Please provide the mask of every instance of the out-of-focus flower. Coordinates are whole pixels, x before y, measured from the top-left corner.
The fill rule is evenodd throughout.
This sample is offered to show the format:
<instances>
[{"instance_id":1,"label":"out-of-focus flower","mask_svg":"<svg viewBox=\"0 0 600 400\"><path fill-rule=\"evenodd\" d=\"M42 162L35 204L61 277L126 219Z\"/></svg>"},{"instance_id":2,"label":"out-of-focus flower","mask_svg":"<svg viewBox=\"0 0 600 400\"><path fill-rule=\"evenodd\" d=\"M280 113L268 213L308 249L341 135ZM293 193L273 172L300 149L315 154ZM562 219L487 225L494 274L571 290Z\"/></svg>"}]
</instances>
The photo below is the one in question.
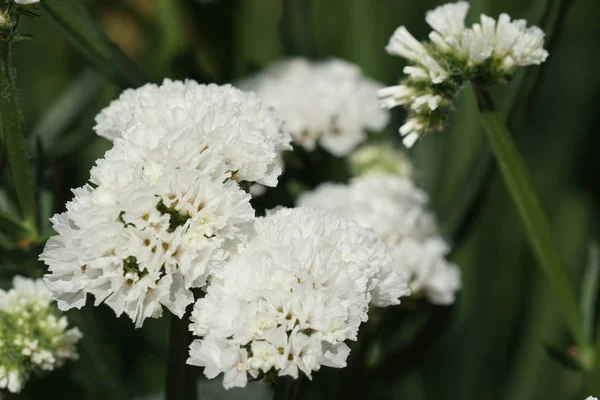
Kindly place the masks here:
<instances>
[{"instance_id":1,"label":"out-of-focus flower","mask_svg":"<svg viewBox=\"0 0 600 400\"><path fill-rule=\"evenodd\" d=\"M362 176L353 179L349 185L325 183L313 191L303 194L298 201L299 206L321 209L354 221L366 228L373 229L382 241L390 247L393 259L393 268L407 280L411 293L415 296L424 296L433 304L450 304L454 302L456 293L460 288L460 269L445 259L450 249L439 233L433 215L426 210L427 195L416 187L408 178L388 174Z\"/></svg>"},{"instance_id":2,"label":"out-of-focus flower","mask_svg":"<svg viewBox=\"0 0 600 400\"><path fill-rule=\"evenodd\" d=\"M297 58L276 63L259 74L240 83L240 87L246 90L253 91L268 104L274 107L278 115L284 122L284 129L292 135L294 143L309 151L314 150L317 144L329 152L337 156L346 156L365 140L367 131L381 131L388 123L388 113L378 108L376 92L382 85L364 76L358 67L346 61L335 59L312 63L304 59Z\"/></svg>"},{"instance_id":3,"label":"out-of-focus flower","mask_svg":"<svg viewBox=\"0 0 600 400\"><path fill-rule=\"evenodd\" d=\"M391 143L379 143L366 145L361 147L351 154L348 159L351 171L353 176L375 174L392 174L411 178L413 166L406 153L398 149Z\"/></svg>"},{"instance_id":4,"label":"out-of-focus flower","mask_svg":"<svg viewBox=\"0 0 600 400\"><path fill-rule=\"evenodd\" d=\"M41 0L15 0L13 1L17 4L24 5L28 5L41 2L39 1Z\"/></svg>"},{"instance_id":5,"label":"out-of-focus flower","mask_svg":"<svg viewBox=\"0 0 600 400\"><path fill-rule=\"evenodd\" d=\"M51 371L61 366L68 360L77 359L76 344L82 336L77 328L68 329L68 322L65 316L61 316L52 304L51 294L42 280L34 280L16 276L13 280L13 288L8 291L0 290L0 390L5 389L13 393L18 393L32 375Z\"/></svg>"},{"instance_id":6,"label":"out-of-focus flower","mask_svg":"<svg viewBox=\"0 0 600 400\"><path fill-rule=\"evenodd\" d=\"M361 228L356 224L318 210L302 209L281 209L266 217L257 219L255 226L256 234L241 253L230 261L213 279L205 298L198 300L194 308L190 330L203 339L194 341L190 348L189 364L203 366L206 377L213 378L222 373L224 387L246 386L248 378L257 378L269 373L296 378L302 373L310 378L313 371L318 371L321 366L344 367L349 353L345 340L356 340L359 325L367 320L368 305L386 306L399 303L399 298L409 293L404 280L391 269L391 261L387 248L371 231Z\"/></svg>"},{"instance_id":7,"label":"out-of-focus flower","mask_svg":"<svg viewBox=\"0 0 600 400\"><path fill-rule=\"evenodd\" d=\"M406 123L399 130L405 145L411 147L422 136L429 132L443 129L448 115L452 110L454 100L458 92L467 84L474 81L479 85L491 85L509 80L519 66L538 65L545 61L549 53L544 48L544 33L537 27L528 27L525 20L511 20L507 14L501 14L497 21L485 15L481 15L481 21L470 28L465 28L465 20L469 6L467 2L461 1L440 6L426 13L426 21L434 30L429 35L429 41L419 42L402 26L395 31L386 48L388 53L406 58L410 63L403 71L405 75L398 85L381 89L378 94L382 107L389 108L403 105L408 114Z\"/></svg>"}]
</instances>

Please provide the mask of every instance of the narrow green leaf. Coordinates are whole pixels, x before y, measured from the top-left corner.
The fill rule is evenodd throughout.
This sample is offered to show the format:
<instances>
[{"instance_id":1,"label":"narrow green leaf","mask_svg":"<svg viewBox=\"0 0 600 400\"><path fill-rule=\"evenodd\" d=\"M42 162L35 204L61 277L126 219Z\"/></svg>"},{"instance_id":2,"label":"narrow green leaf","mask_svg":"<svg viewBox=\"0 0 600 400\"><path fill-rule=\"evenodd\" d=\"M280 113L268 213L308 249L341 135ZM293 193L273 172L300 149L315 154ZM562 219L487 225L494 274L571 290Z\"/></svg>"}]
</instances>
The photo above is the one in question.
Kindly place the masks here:
<instances>
[{"instance_id":1,"label":"narrow green leaf","mask_svg":"<svg viewBox=\"0 0 600 400\"><path fill-rule=\"evenodd\" d=\"M304 0L283 0L283 9L279 29L284 50L287 55L294 55L315 56L316 52L316 46L314 34L313 14L312 12L314 8Z\"/></svg>"},{"instance_id":2,"label":"narrow green leaf","mask_svg":"<svg viewBox=\"0 0 600 400\"><path fill-rule=\"evenodd\" d=\"M35 192L32 172L29 163L25 139L23 132L21 114L17 99L16 72L12 65L11 46L10 42L0 40L0 104L2 112L1 130L2 128L6 150L6 154L18 200L24 227L35 233L36 225Z\"/></svg>"},{"instance_id":3,"label":"narrow green leaf","mask_svg":"<svg viewBox=\"0 0 600 400\"><path fill-rule=\"evenodd\" d=\"M1 211L0 212L0 231L4 232L8 234L15 239L18 238L27 231L27 227L23 226L21 222L15 219L9 215Z\"/></svg>"},{"instance_id":4,"label":"narrow green leaf","mask_svg":"<svg viewBox=\"0 0 600 400\"><path fill-rule=\"evenodd\" d=\"M158 0L158 13L160 17L161 39L161 56L164 62L170 61L181 52L185 49L187 37L182 34L181 22L183 21L181 6L176 0Z\"/></svg>"},{"instance_id":5,"label":"narrow green leaf","mask_svg":"<svg viewBox=\"0 0 600 400\"><path fill-rule=\"evenodd\" d=\"M598 318L596 333L596 341L594 355L594 365L590 375L589 380L590 392L599 395L600 393L600 318Z\"/></svg>"},{"instance_id":6,"label":"narrow green leaf","mask_svg":"<svg viewBox=\"0 0 600 400\"><path fill-rule=\"evenodd\" d=\"M46 0L41 2L41 6L45 13L59 28L74 45L80 50L90 63L113 79L122 86L129 87L136 87L144 84L147 80L137 65L125 55L121 49L109 39L106 35L97 25L80 0Z\"/></svg>"},{"instance_id":7,"label":"narrow green leaf","mask_svg":"<svg viewBox=\"0 0 600 400\"><path fill-rule=\"evenodd\" d=\"M546 343L545 348L550 357L561 364L563 366L569 369L577 371L582 371L583 369L580 363L574 358L568 354L554 346Z\"/></svg>"},{"instance_id":8,"label":"narrow green leaf","mask_svg":"<svg viewBox=\"0 0 600 400\"><path fill-rule=\"evenodd\" d=\"M528 170L501 116L496 112L491 98L485 89L475 87L478 100L481 119L482 124L489 140L500 171L510 194L517 207L522 222L525 228L526 237L540 266L548 277L551 285L556 294L558 302L571 334L581 349L586 347L585 338L581 331L580 320L580 314L573 285L564 264L547 217L534 186Z\"/></svg>"},{"instance_id":9,"label":"narrow green leaf","mask_svg":"<svg viewBox=\"0 0 600 400\"><path fill-rule=\"evenodd\" d=\"M30 137L39 139L45 152L51 152L58 143L59 137L65 133L74 121L78 119L92 102L98 96L98 92L105 80L93 69L89 68L84 70L60 95L31 131ZM65 143L70 143L70 141L64 141L61 146Z\"/></svg>"},{"instance_id":10,"label":"narrow green leaf","mask_svg":"<svg viewBox=\"0 0 600 400\"><path fill-rule=\"evenodd\" d=\"M600 246L595 242L590 245L589 252L589 260L582 281L580 299L580 306L582 319L581 324L583 333L586 337L589 343L593 343L594 337L595 306L598 299L598 295L600 271Z\"/></svg>"}]
</instances>

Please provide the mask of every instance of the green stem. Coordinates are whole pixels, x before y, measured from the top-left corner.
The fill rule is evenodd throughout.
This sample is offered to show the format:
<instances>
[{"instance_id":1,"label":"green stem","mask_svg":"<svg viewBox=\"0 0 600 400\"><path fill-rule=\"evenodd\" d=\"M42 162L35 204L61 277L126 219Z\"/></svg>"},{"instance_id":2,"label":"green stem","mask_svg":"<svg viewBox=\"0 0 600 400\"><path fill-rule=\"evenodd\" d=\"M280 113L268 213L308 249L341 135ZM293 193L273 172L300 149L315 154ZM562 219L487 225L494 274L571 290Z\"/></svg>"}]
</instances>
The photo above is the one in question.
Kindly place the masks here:
<instances>
[{"instance_id":1,"label":"green stem","mask_svg":"<svg viewBox=\"0 0 600 400\"><path fill-rule=\"evenodd\" d=\"M33 175L29 163L20 110L17 98L16 73L12 65L11 45L10 41L0 41L0 90L1 127L4 137L7 157L20 208L23 224L28 230L31 236L35 236L36 229L35 194Z\"/></svg>"},{"instance_id":2,"label":"green stem","mask_svg":"<svg viewBox=\"0 0 600 400\"><path fill-rule=\"evenodd\" d=\"M558 299L560 308L571 334L581 349L586 348L586 342L580 328L580 314L573 285L564 264L548 220L534 186L528 170L518 151L501 115L496 111L492 100L488 92L480 87L475 87L479 106L481 121L489 140L500 171L510 194L517 207L520 217L525 228L527 239L540 266L547 276Z\"/></svg>"},{"instance_id":3,"label":"green stem","mask_svg":"<svg viewBox=\"0 0 600 400\"><path fill-rule=\"evenodd\" d=\"M139 66L128 57L100 28L88 12L83 1L75 0L43 0L40 7L49 18L80 51L92 65L109 76L123 87L137 87L145 84L147 80Z\"/></svg>"},{"instance_id":4,"label":"green stem","mask_svg":"<svg viewBox=\"0 0 600 400\"><path fill-rule=\"evenodd\" d=\"M273 400L294 400L297 398L300 391L300 387L302 382L303 375L301 373L297 380L290 377L283 377L277 386L275 395Z\"/></svg>"},{"instance_id":5,"label":"green stem","mask_svg":"<svg viewBox=\"0 0 600 400\"><path fill-rule=\"evenodd\" d=\"M183 318L179 319L175 315L171 315L171 319L169 339L169 347L167 379L165 392L167 400L198 400L197 392L196 371L195 367L190 366L186 364L191 340L191 334L188 329L189 319L187 313Z\"/></svg>"},{"instance_id":6,"label":"green stem","mask_svg":"<svg viewBox=\"0 0 600 400\"><path fill-rule=\"evenodd\" d=\"M596 333L595 353L594 360L594 365L590 374L588 382L590 383L589 389L591 394L598 396L600 393L600 318L598 318Z\"/></svg>"}]
</instances>

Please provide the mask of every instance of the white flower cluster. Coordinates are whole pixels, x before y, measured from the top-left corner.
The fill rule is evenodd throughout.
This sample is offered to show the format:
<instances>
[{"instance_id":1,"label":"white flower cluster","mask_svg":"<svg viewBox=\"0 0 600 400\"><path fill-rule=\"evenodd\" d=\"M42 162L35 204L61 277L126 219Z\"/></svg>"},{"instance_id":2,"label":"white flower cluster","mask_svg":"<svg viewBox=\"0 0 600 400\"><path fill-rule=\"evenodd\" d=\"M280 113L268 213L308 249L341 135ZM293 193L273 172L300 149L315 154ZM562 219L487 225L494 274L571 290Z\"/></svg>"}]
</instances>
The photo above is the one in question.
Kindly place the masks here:
<instances>
[{"instance_id":1,"label":"white flower cluster","mask_svg":"<svg viewBox=\"0 0 600 400\"><path fill-rule=\"evenodd\" d=\"M94 295L97 305L105 301L118 315L126 313L139 328L147 317L161 317L163 305L180 318L193 300L191 289L205 285L207 279L246 239L254 217L249 195L239 187L238 182L258 182L274 186L281 171L277 163L277 152L289 146L289 137L282 133L277 118L252 95L244 93L230 86L200 85L192 81L176 82L165 80L162 86L150 85L127 91L98 116L96 130L100 135L114 139L114 146L91 172L91 184L74 191L75 197L67 206L67 211L51 218L58 235L49 240L41 257L51 271L45 278L61 310L85 306L87 293Z\"/></svg>"},{"instance_id":2,"label":"white flower cluster","mask_svg":"<svg viewBox=\"0 0 600 400\"><path fill-rule=\"evenodd\" d=\"M526 20L513 20L506 14L501 14L497 20L482 14L479 23L475 23L471 28L465 28L465 20L469 7L467 2L462 1L440 6L426 13L426 21L433 29L429 36L430 41L422 43L413 37L403 25L394 32L386 48L387 53L405 58L412 64L404 68L405 77L399 85L381 89L378 94L383 107L388 108L403 106L408 110L408 121L399 129L406 147L411 147L420 136L429 132L442 129L457 92L469 81L475 81L480 85L489 85L505 81L521 66L538 65L546 60L548 53L544 48L544 32L536 26L528 27Z\"/></svg>"},{"instance_id":3,"label":"white flower cluster","mask_svg":"<svg viewBox=\"0 0 600 400\"><path fill-rule=\"evenodd\" d=\"M366 321L369 303L379 306L399 304L399 297L409 294L405 281L393 271L389 251L373 232L360 227L356 224L318 210L300 209L281 209L266 217L257 219L255 225L256 234L239 255L231 259L224 268L215 275L206 296L195 304L190 330L203 339L192 342L188 363L205 367L205 374L209 379L224 373L224 387L246 386L248 379L259 379L266 374L297 378L300 372L309 377L322 366L344 367L349 351L345 340L356 340L359 325Z\"/></svg>"},{"instance_id":4,"label":"white flower cluster","mask_svg":"<svg viewBox=\"0 0 600 400\"><path fill-rule=\"evenodd\" d=\"M592 396L588 396L590 397L586 398L586 400L598 400L598 398Z\"/></svg>"},{"instance_id":5,"label":"white flower cluster","mask_svg":"<svg viewBox=\"0 0 600 400\"><path fill-rule=\"evenodd\" d=\"M416 187L409 178L387 174L362 176L353 179L349 185L324 183L312 192L303 194L298 201L298 206L321 209L354 221L363 227L373 229L382 241L391 248L394 269L406 278L412 294L425 296L432 304L452 304L461 285L459 268L446 260L449 247L438 232L434 216L426 210L427 195Z\"/></svg>"},{"instance_id":6,"label":"white flower cluster","mask_svg":"<svg viewBox=\"0 0 600 400\"><path fill-rule=\"evenodd\" d=\"M253 91L268 104L274 107L279 117L283 120L286 131L292 135L294 143L309 151L314 150L317 144L335 156L346 156L365 140L367 131L381 131L387 124L389 118L387 112L377 107L377 91L382 85L364 76L358 67L346 61L335 59L312 63L304 59L296 58L279 62L257 75L241 83L240 87L246 90Z\"/></svg>"},{"instance_id":7,"label":"white flower cluster","mask_svg":"<svg viewBox=\"0 0 600 400\"><path fill-rule=\"evenodd\" d=\"M390 142L381 143L364 145L351 154L348 158L349 167L353 176L373 174L392 174L411 178L412 174L413 166L406 153L398 149Z\"/></svg>"},{"instance_id":8,"label":"white flower cluster","mask_svg":"<svg viewBox=\"0 0 600 400\"><path fill-rule=\"evenodd\" d=\"M39 0L14 0L14 1L16 4L27 5L31 4L38 3L41 1Z\"/></svg>"},{"instance_id":9,"label":"white flower cluster","mask_svg":"<svg viewBox=\"0 0 600 400\"><path fill-rule=\"evenodd\" d=\"M76 345L82 336L77 328L68 329L68 322L65 316L61 316L52 304L51 294L42 280L35 280L16 276L13 280L13 288L7 291L0 290L0 393L4 388L13 393L19 393L31 375L51 371L62 365L68 360L77 359Z\"/></svg>"}]
</instances>

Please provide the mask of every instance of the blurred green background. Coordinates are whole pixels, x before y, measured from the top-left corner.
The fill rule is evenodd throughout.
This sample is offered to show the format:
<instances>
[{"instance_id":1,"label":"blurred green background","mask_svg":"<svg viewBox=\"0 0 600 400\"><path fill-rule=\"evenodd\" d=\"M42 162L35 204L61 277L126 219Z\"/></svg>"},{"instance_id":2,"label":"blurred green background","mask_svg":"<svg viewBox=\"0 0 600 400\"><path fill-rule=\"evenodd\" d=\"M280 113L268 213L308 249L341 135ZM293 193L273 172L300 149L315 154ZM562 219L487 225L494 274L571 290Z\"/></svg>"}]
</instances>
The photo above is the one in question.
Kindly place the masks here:
<instances>
[{"instance_id":1,"label":"blurred green background","mask_svg":"<svg viewBox=\"0 0 600 400\"><path fill-rule=\"evenodd\" d=\"M386 366L376 374L365 375L362 390L353 394L374 399L583 399L588 395L583 374L566 368L548 355L546 345L573 351L548 283L531 255L515 209L493 164L479 123L474 94L468 89L461 94L452 126L446 132L428 136L408 153L416 165L416 181L429 193L444 232L454 245L453 259L463 270L463 289L454 308L402 311L403 334L384 334L370 357ZM313 58L339 57L359 64L366 74L388 85L398 81L404 60L385 54L384 47L395 28L404 24L420 40L429 32L423 18L426 11L443 2L430 0L230 0L207 2L188 0L91 0L83 2L98 25L144 72L137 79L158 82L164 77L223 83L237 80L281 57L295 55ZM472 0L468 20L473 22L481 12L495 17L503 11L553 31L547 43L551 55L544 65L519 74L512 83L494 90L495 101L505 110L509 126L530 169L557 234L563 255L569 263L573 284L580 284L590 242L598 234L596 224L600 202L599 169L600 123L600 25L595 17L600 11L598 0ZM43 9L36 18L23 18L18 30L34 35L32 40L13 45L24 122L37 167L37 179L46 216L62 210L72 188L85 184L91 166L111 145L92 133L94 115L130 83L97 70ZM69 399L134 398L162 391L166 366L168 318L148 321L137 331L125 317L117 319L106 306L69 312L70 320L84 331L80 360L31 383L21 397L35 399L47 396ZM35 261L39 249L23 250L0 241L3 287L14 273L42 274L43 270ZM311 384L304 383L304 398L331 398L346 375L344 371L321 371ZM0 148L1 208L11 208L5 159ZM214 398L262 398L264 389L253 395L238 391L224 393L204 388ZM397 142L396 130L403 118L397 110L385 134ZM397 353L394 349L406 341L408 351Z\"/></svg>"}]
</instances>

